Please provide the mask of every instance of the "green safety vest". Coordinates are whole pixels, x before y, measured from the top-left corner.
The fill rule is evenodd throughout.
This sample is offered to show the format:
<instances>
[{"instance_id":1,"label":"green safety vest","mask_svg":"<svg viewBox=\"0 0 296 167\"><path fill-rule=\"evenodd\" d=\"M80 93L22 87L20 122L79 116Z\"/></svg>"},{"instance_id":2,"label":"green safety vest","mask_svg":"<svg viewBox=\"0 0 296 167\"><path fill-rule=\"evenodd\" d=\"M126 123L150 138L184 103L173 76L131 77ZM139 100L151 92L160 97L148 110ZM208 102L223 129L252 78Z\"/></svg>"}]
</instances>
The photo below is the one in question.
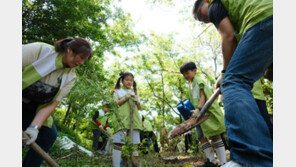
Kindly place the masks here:
<instances>
[{"instance_id":1,"label":"green safety vest","mask_svg":"<svg viewBox=\"0 0 296 167\"><path fill-rule=\"evenodd\" d=\"M105 116L99 116L97 120L100 122L103 127L105 127L106 123L108 118ZM96 124L95 124L91 121L90 120L90 124L93 129L99 129L99 126Z\"/></svg>"},{"instance_id":2,"label":"green safety vest","mask_svg":"<svg viewBox=\"0 0 296 167\"><path fill-rule=\"evenodd\" d=\"M55 70L63 68L62 59L62 55L56 53L53 46L45 43L39 42L40 44L40 49L38 55L38 60L31 64L23 68L22 69L22 90L23 90L32 84L41 79L47 75ZM75 72L74 68L72 71L70 68L65 68L63 73L62 82L60 88L60 89L53 99L53 100L48 103L40 105L38 107L36 111L37 112L42 108L47 105L52 103L58 96L62 87L64 86L70 81L76 78L75 74L73 74L75 75L69 75L71 71L75 73ZM43 126L46 126L50 128L52 127L53 120L52 116L48 116L50 117L43 123ZM40 54L42 50L42 49L46 48L51 54L46 55L42 55L42 58L40 58Z\"/></svg>"},{"instance_id":3,"label":"green safety vest","mask_svg":"<svg viewBox=\"0 0 296 167\"><path fill-rule=\"evenodd\" d=\"M201 124L200 125L203 132L204 136L208 138L213 136L218 135L226 131L225 126L224 120L224 116L218 104L217 99L216 99L205 114L206 115L212 114L214 115ZM199 79L197 75L195 75L192 85L193 87L192 89L194 90L195 85L197 84L199 88L203 88L206 97L206 101L209 99L212 94L212 93L209 87L200 79ZM190 87L189 88L189 98L194 107L197 108L199 103L200 99L195 97L191 94Z\"/></svg>"},{"instance_id":4,"label":"green safety vest","mask_svg":"<svg viewBox=\"0 0 296 167\"><path fill-rule=\"evenodd\" d=\"M235 35L238 42L239 42L242 37L243 33L247 30L252 26L266 18L273 15L273 1L271 0L221 0L222 3L226 9L228 13L230 20L235 31ZM210 3L211 4L214 0L211 0Z\"/></svg>"},{"instance_id":5,"label":"green safety vest","mask_svg":"<svg viewBox=\"0 0 296 167\"><path fill-rule=\"evenodd\" d=\"M146 131L153 131L152 125L151 124L149 120L145 119L144 122L145 127L143 127L143 130Z\"/></svg>"},{"instance_id":6,"label":"green safety vest","mask_svg":"<svg viewBox=\"0 0 296 167\"><path fill-rule=\"evenodd\" d=\"M253 89L251 91L255 99L264 100L265 100L265 96L263 90L260 79L256 81L253 85Z\"/></svg>"},{"instance_id":7,"label":"green safety vest","mask_svg":"<svg viewBox=\"0 0 296 167\"><path fill-rule=\"evenodd\" d=\"M112 117L112 124L115 133L119 131L120 130L129 130L130 128L130 114L131 110L130 109L129 103L127 100L125 103L118 107L117 111L114 112L116 112L116 116L115 113L114 113ZM134 130L142 130L142 122L137 108L136 104L134 104L133 125ZM122 123L122 127L120 123L120 121ZM121 99L125 97L121 97L120 99ZM122 89L125 89L123 86ZM116 117L117 114L118 117ZM113 120L118 120L116 121Z\"/></svg>"}]
</instances>

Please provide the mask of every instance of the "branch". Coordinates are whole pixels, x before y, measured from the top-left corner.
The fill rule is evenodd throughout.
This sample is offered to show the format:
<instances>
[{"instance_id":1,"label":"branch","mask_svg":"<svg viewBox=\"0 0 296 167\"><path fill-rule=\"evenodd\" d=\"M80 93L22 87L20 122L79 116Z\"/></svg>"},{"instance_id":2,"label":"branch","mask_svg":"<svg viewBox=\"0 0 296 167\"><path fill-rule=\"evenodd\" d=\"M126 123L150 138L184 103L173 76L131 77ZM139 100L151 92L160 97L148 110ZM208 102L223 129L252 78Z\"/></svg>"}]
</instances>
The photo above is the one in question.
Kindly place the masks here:
<instances>
[{"instance_id":1,"label":"branch","mask_svg":"<svg viewBox=\"0 0 296 167\"><path fill-rule=\"evenodd\" d=\"M149 82L146 77L144 77L147 82L149 86L152 91L153 95L154 96L159 99L161 100L165 100L164 101L177 115L181 115L180 114L176 112L174 108L171 106L167 100L167 99L164 98L164 99L157 95L156 95L152 86Z\"/></svg>"}]
</instances>

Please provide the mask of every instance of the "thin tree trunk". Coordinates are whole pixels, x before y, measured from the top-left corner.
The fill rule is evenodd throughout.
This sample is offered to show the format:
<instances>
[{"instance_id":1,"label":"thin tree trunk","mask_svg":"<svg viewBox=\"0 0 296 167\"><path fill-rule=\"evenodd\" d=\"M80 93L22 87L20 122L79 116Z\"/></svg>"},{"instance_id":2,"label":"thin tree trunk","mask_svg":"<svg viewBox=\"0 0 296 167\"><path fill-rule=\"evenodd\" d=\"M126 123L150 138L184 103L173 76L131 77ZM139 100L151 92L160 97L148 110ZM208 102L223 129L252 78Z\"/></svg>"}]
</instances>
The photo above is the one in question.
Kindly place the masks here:
<instances>
[{"instance_id":1,"label":"thin tree trunk","mask_svg":"<svg viewBox=\"0 0 296 167\"><path fill-rule=\"evenodd\" d=\"M67 118L69 115L69 113L71 106L72 103L70 103L67 109L67 111L63 121L64 126L65 125Z\"/></svg>"}]
</instances>

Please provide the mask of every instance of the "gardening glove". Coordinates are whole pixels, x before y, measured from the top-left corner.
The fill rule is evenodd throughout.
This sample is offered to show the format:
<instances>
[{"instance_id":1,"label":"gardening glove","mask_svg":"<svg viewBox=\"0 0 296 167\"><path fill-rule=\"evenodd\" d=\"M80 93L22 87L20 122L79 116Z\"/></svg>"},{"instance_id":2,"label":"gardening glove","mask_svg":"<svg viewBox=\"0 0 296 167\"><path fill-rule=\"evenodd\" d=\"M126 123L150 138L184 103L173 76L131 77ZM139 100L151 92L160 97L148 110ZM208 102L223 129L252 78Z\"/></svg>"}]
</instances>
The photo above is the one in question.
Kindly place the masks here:
<instances>
[{"instance_id":1,"label":"gardening glove","mask_svg":"<svg viewBox=\"0 0 296 167\"><path fill-rule=\"evenodd\" d=\"M127 94L126 92L126 96L125 94L124 98L126 101L130 98L131 98L132 95L128 92Z\"/></svg>"},{"instance_id":2,"label":"gardening glove","mask_svg":"<svg viewBox=\"0 0 296 167\"><path fill-rule=\"evenodd\" d=\"M37 138L39 131L38 129L30 126L26 129L25 133L29 135L28 136L31 138L26 142L26 145L29 145L34 142Z\"/></svg>"},{"instance_id":3,"label":"gardening glove","mask_svg":"<svg viewBox=\"0 0 296 167\"><path fill-rule=\"evenodd\" d=\"M221 73L217 80L215 84L215 87L217 90L218 86L219 88L223 80L224 76L225 73Z\"/></svg>"},{"instance_id":4,"label":"gardening glove","mask_svg":"<svg viewBox=\"0 0 296 167\"><path fill-rule=\"evenodd\" d=\"M140 102L139 97L140 96L136 95L134 97L134 101L136 102Z\"/></svg>"},{"instance_id":5,"label":"gardening glove","mask_svg":"<svg viewBox=\"0 0 296 167\"><path fill-rule=\"evenodd\" d=\"M196 110L191 110L192 114L192 116L197 116L198 117L200 113L201 110L199 109L194 109Z\"/></svg>"}]
</instances>

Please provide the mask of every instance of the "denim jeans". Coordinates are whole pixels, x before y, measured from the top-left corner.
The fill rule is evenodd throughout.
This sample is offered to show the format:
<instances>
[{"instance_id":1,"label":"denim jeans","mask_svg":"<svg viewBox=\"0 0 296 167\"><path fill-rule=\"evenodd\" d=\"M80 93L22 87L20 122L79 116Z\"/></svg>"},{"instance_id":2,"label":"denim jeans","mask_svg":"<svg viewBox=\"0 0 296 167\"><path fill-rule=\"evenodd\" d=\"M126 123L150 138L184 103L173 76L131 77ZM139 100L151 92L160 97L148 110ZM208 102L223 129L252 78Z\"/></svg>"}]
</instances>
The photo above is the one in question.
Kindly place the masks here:
<instances>
[{"instance_id":1,"label":"denim jeans","mask_svg":"<svg viewBox=\"0 0 296 167\"><path fill-rule=\"evenodd\" d=\"M40 128L38 136L35 142L47 153L54 143L57 137L57 130L53 122L52 128L50 128L43 126ZM24 159L22 166L25 167L40 167L41 164L43 159L31 148L27 153Z\"/></svg>"},{"instance_id":2,"label":"denim jeans","mask_svg":"<svg viewBox=\"0 0 296 167\"><path fill-rule=\"evenodd\" d=\"M230 159L240 163L244 166L267 167L273 166L273 142L267 125L260 113L259 109L251 92L252 87L254 82L258 80L273 61L273 17L272 16L263 20L251 27L245 32L234 53L227 68L221 87L223 97L223 101L225 109L225 117L226 131L231 148L230 153Z\"/></svg>"},{"instance_id":3,"label":"denim jeans","mask_svg":"<svg viewBox=\"0 0 296 167\"><path fill-rule=\"evenodd\" d=\"M257 99L255 99L261 114L267 125L268 126L271 137L272 139L273 137L273 125L271 121L270 116L269 116L266 104L266 101Z\"/></svg>"}]
</instances>

